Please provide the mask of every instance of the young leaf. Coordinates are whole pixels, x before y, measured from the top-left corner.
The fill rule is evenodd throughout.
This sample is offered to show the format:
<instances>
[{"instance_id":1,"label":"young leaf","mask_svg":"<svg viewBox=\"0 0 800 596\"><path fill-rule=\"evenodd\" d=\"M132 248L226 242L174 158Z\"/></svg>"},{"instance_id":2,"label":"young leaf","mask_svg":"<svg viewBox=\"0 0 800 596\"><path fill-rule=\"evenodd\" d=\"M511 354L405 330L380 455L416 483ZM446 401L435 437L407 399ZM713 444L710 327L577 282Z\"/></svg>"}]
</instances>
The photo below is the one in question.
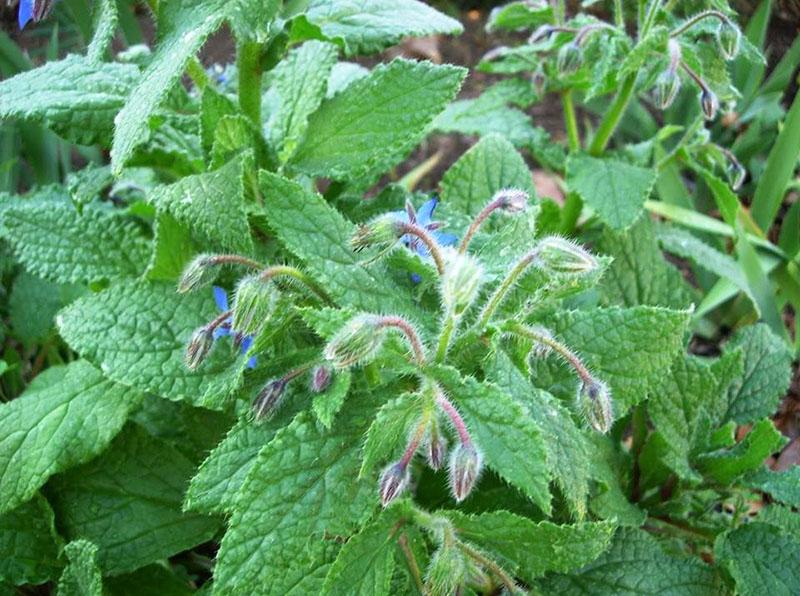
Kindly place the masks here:
<instances>
[{"instance_id":1,"label":"young leaf","mask_svg":"<svg viewBox=\"0 0 800 596\"><path fill-rule=\"evenodd\" d=\"M172 400L185 400L196 405L221 409L232 391L238 386L244 362L238 362L222 340L197 370L191 372L185 365L186 346L193 331L220 314L210 292L178 295L173 284L132 281L113 286L102 292L85 296L61 312L57 321L61 335L70 346L102 369L109 378L126 385L134 386Z\"/></svg>"},{"instance_id":2,"label":"young leaf","mask_svg":"<svg viewBox=\"0 0 800 596\"><path fill-rule=\"evenodd\" d=\"M639 218L656 179L656 170L643 168L613 159L602 159L580 155L570 157L567 162L567 184L570 191L578 194L588 206L592 207L600 218L614 230L623 230L629 227Z\"/></svg>"},{"instance_id":3,"label":"young leaf","mask_svg":"<svg viewBox=\"0 0 800 596\"><path fill-rule=\"evenodd\" d=\"M136 424L129 424L114 441L106 453L89 463L53 479L52 501L61 529L69 539L86 538L99 546L98 561L105 574L117 574L127 572L193 547L210 539L220 526L220 520L196 514L182 513L180 507L185 489L195 465L166 443L152 437Z\"/></svg>"},{"instance_id":4,"label":"young leaf","mask_svg":"<svg viewBox=\"0 0 800 596\"><path fill-rule=\"evenodd\" d=\"M86 291L83 287L71 284L63 285L47 281L23 271L15 278L8 304L10 320L14 335L23 341L27 345L32 345L48 338L55 328L55 318L58 311Z\"/></svg>"},{"instance_id":5,"label":"young leaf","mask_svg":"<svg viewBox=\"0 0 800 596\"><path fill-rule=\"evenodd\" d=\"M744 366L743 374L734 378L728 391L727 410L722 421L733 420L741 424L774 414L780 400L789 388L791 377L791 365L792 357L786 345L764 324L757 324L743 328L737 332L725 346L725 351L742 350Z\"/></svg>"},{"instance_id":6,"label":"young leaf","mask_svg":"<svg viewBox=\"0 0 800 596\"><path fill-rule=\"evenodd\" d=\"M544 439L540 430L525 408L492 384L479 382L472 377L462 377L456 369L442 366L431 371L461 412L478 448L484 453L486 463L508 482L518 488L547 514L551 508L551 497L548 486L550 475L546 463L547 456Z\"/></svg>"},{"instance_id":7,"label":"young leaf","mask_svg":"<svg viewBox=\"0 0 800 596\"><path fill-rule=\"evenodd\" d=\"M63 565L59 560L59 552L61 541L57 534L54 523L54 514L49 504L44 497L37 493L31 500L0 516L0 553L4 553L0 561L0 579L15 585L32 584L41 584L57 577Z\"/></svg>"},{"instance_id":8,"label":"young leaf","mask_svg":"<svg viewBox=\"0 0 800 596\"><path fill-rule=\"evenodd\" d=\"M416 0L311 0L304 18L320 29L325 38L342 44L347 55L365 54L378 52L400 42L403 38L408 36L421 37L438 34L447 34L458 35L464 30L461 24L424 3Z\"/></svg>"},{"instance_id":9,"label":"young leaf","mask_svg":"<svg viewBox=\"0 0 800 596\"><path fill-rule=\"evenodd\" d=\"M113 145L111 151L112 166L115 173L119 174L139 143L147 136L150 119L166 95L177 82L191 57L200 49L206 38L218 29L226 15L224 9L226 3L222 0L190 0L185 2L170 2L162 4L159 16L160 40L156 52L116 118Z\"/></svg>"},{"instance_id":10,"label":"young leaf","mask_svg":"<svg viewBox=\"0 0 800 596\"><path fill-rule=\"evenodd\" d=\"M551 575L538 583L542 592L550 594L577 595L625 594L630 595L645 595L663 593L685 596L701 596L724 593L722 583L713 568L700 562L699 558L679 557L664 551L654 538L642 530L630 528L619 528L609 550L579 571L563 575Z\"/></svg>"},{"instance_id":11,"label":"young leaf","mask_svg":"<svg viewBox=\"0 0 800 596\"><path fill-rule=\"evenodd\" d=\"M19 119L44 125L71 142L88 145L93 144L109 145L114 128L114 118L123 105L129 93L139 76L139 69L132 64L109 63L99 63L80 56L71 55L60 61L47 62L41 67L21 73L0 83L0 119Z\"/></svg>"},{"instance_id":12,"label":"young leaf","mask_svg":"<svg viewBox=\"0 0 800 596\"><path fill-rule=\"evenodd\" d=\"M760 490L769 494L776 500L790 506L796 507L800 507L800 466L795 465L787 470L779 472L773 471L765 467L748 476L745 480L746 484L752 488Z\"/></svg>"},{"instance_id":13,"label":"young leaf","mask_svg":"<svg viewBox=\"0 0 800 596\"><path fill-rule=\"evenodd\" d=\"M726 533L719 537L715 545L715 555L728 570L736 582L736 593L745 596L756 596L761 594L788 595L796 593L800 580L800 568L796 565L800 557L800 541L781 529L762 523L750 523Z\"/></svg>"},{"instance_id":14,"label":"young leaf","mask_svg":"<svg viewBox=\"0 0 800 596\"><path fill-rule=\"evenodd\" d=\"M17 201L9 204L3 211L1 234L11 244L18 260L31 272L56 283L87 283L108 278L132 277L140 275L149 256L149 247L139 228L119 215L103 209L85 208L81 214L68 201Z\"/></svg>"},{"instance_id":15,"label":"young leaf","mask_svg":"<svg viewBox=\"0 0 800 596\"><path fill-rule=\"evenodd\" d=\"M300 413L291 424L277 433L274 438L260 453L241 489L230 523L219 550L215 574L215 592L220 595L253 592L285 594L314 568L325 548L324 536L349 536L377 505L378 497L374 481L357 481L359 444L373 409L364 395L350 397L348 408L330 431L322 430L308 413Z\"/></svg>"},{"instance_id":16,"label":"young leaf","mask_svg":"<svg viewBox=\"0 0 800 596\"><path fill-rule=\"evenodd\" d=\"M186 265L199 251L190 231L187 226L183 225L167 212L158 214L155 224L155 234L153 251L145 273L147 279L157 281L170 281L174 282L179 279Z\"/></svg>"},{"instance_id":17,"label":"young leaf","mask_svg":"<svg viewBox=\"0 0 800 596\"><path fill-rule=\"evenodd\" d=\"M52 367L38 377L20 397L0 406L0 513L8 512L31 498L50 476L87 461L103 451L122 427L131 409L139 403L141 394L105 379L101 373L85 361L76 361L64 367Z\"/></svg>"},{"instance_id":18,"label":"young leaf","mask_svg":"<svg viewBox=\"0 0 800 596\"><path fill-rule=\"evenodd\" d=\"M82 539L78 539L66 545L64 551L69 562L59 580L56 592L57 596L102 596L103 592L101 572L97 564L98 547L89 541Z\"/></svg>"},{"instance_id":19,"label":"young leaf","mask_svg":"<svg viewBox=\"0 0 800 596\"><path fill-rule=\"evenodd\" d=\"M550 572L569 572L594 560L608 548L617 527L611 522L589 522L572 525L559 525L546 521L537 522L505 511L497 511L476 515L465 515L457 511L450 511L445 514L453 522L459 537L483 548L495 556L504 567L529 582Z\"/></svg>"},{"instance_id":20,"label":"young leaf","mask_svg":"<svg viewBox=\"0 0 800 596\"><path fill-rule=\"evenodd\" d=\"M531 175L523 159L511 143L501 136L492 134L483 138L468 151L445 173L441 182L441 193L443 204L448 211L471 216L476 215L488 202L496 191L506 188L516 188L527 191L531 196L535 196Z\"/></svg>"},{"instance_id":21,"label":"young leaf","mask_svg":"<svg viewBox=\"0 0 800 596\"><path fill-rule=\"evenodd\" d=\"M712 477L721 484L726 485L736 478L761 466L764 460L780 448L785 442L784 437L779 433L770 419L763 419L756 423L743 440L731 449L704 455L698 458L698 466L707 475Z\"/></svg>"},{"instance_id":22,"label":"young leaf","mask_svg":"<svg viewBox=\"0 0 800 596\"><path fill-rule=\"evenodd\" d=\"M366 77L351 84L343 91L325 102L310 116L306 135L292 159L292 165L303 172L311 175L350 180L370 177L395 165L422 139L430 122L456 94L466 73L464 69L451 66L441 66L398 59L388 64L378 66Z\"/></svg>"},{"instance_id":23,"label":"young leaf","mask_svg":"<svg viewBox=\"0 0 800 596\"><path fill-rule=\"evenodd\" d=\"M253 249L244 204L243 176L246 165L244 157L231 161L217 170L184 178L173 184L166 186L159 186L152 190L148 198L159 210L169 213L180 223L192 230L199 245L210 251L217 248L234 252L249 254Z\"/></svg>"}]
</instances>

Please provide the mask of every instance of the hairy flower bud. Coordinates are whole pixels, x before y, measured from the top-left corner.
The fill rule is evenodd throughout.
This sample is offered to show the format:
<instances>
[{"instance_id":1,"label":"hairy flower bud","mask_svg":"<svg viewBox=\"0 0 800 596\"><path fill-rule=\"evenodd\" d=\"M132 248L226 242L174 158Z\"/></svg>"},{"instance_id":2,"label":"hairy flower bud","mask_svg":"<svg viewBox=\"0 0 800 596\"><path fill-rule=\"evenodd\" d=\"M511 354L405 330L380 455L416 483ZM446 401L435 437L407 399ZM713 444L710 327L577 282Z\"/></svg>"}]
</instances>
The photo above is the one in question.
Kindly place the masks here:
<instances>
[{"instance_id":1,"label":"hairy flower bud","mask_svg":"<svg viewBox=\"0 0 800 596\"><path fill-rule=\"evenodd\" d=\"M386 251L393 247L402 235L399 231L398 222L397 218L390 214L383 214L374 218L365 224L360 225L351 239L351 245L354 251L359 252L369 247L373 247L378 248L381 252Z\"/></svg>"},{"instance_id":2,"label":"hairy flower bud","mask_svg":"<svg viewBox=\"0 0 800 596\"><path fill-rule=\"evenodd\" d=\"M716 35L718 44L723 55L726 60L730 60L736 57L739 50L741 34L739 28L735 26L732 22L726 20L722 22L717 30Z\"/></svg>"},{"instance_id":3,"label":"hairy flower bud","mask_svg":"<svg viewBox=\"0 0 800 596\"><path fill-rule=\"evenodd\" d=\"M400 462L395 462L386 467L381 474L379 481L379 493L382 505L386 507L404 491L408 485L410 478L408 467Z\"/></svg>"},{"instance_id":4,"label":"hairy flower bud","mask_svg":"<svg viewBox=\"0 0 800 596\"><path fill-rule=\"evenodd\" d=\"M681 87L681 81L676 69L668 68L662 71L656 81L654 92L654 99L657 106L660 110L665 110L671 106L675 99Z\"/></svg>"},{"instance_id":5,"label":"hairy flower bud","mask_svg":"<svg viewBox=\"0 0 800 596\"><path fill-rule=\"evenodd\" d=\"M466 582L470 565L464 553L455 544L442 544L430 560L426 575L426 593L432 596L453 596Z\"/></svg>"},{"instance_id":6,"label":"hairy flower bud","mask_svg":"<svg viewBox=\"0 0 800 596\"><path fill-rule=\"evenodd\" d=\"M573 41L561 47L558 52L557 57L557 66L558 72L562 75L568 75L573 74L581 67L583 60L583 56L581 48L577 43Z\"/></svg>"},{"instance_id":7,"label":"hairy flower bud","mask_svg":"<svg viewBox=\"0 0 800 596\"><path fill-rule=\"evenodd\" d=\"M312 371L310 388L313 393L322 393L329 387L332 380L333 373L330 367L323 365L317 365Z\"/></svg>"},{"instance_id":8,"label":"hairy flower bud","mask_svg":"<svg viewBox=\"0 0 800 596\"><path fill-rule=\"evenodd\" d=\"M746 170L737 159L729 159L729 161L726 173L731 186L734 191L738 191L743 184L747 174Z\"/></svg>"},{"instance_id":9,"label":"hairy flower bud","mask_svg":"<svg viewBox=\"0 0 800 596\"><path fill-rule=\"evenodd\" d=\"M185 266L178 284L178 292L182 293L186 293L200 289L209 285L213 282L216 276L216 268L211 255L203 254L197 256Z\"/></svg>"},{"instance_id":10,"label":"hairy flower bud","mask_svg":"<svg viewBox=\"0 0 800 596\"><path fill-rule=\"evenodd\" d=\"M426 454L429 466L432 470L437 471L442 467L447 451L447 443L446 439L441 433L437 423L433 423L431 427L426 446Z\"/></svg>"},{"instance_id":11,"label":"hairy flower bud","mask_svg":"<svg viewBox=\"0 0 800 596\"><path fill-rule=\"evenodd\" d=\"M365 363L373 359L382 346L386 335L385 329L377 325L379 319L374 315L358 315L350 320L344 327L338 331L326 346L324 352L325 359L332 363L335 368L344 369L359 364Z\"/></svg>"},{"instance_id":12,"label":"hairy flower bud","mask_svg":"<svg viewBox=\"0 0 800 596\"><path fill-rule=\"evenodd\" d=\"M497 201L500 209L510 214L516 214L522 212L526 209L529 198L528 193L523 190L514 188L506 188L498 191L494 196L492 200Z\"/></svg>"},{"instance_id":13,"label":"hairy flower bud","mask_svg":"<svg viewBox=\"0 0 800 596\"><path fill-rule=\"evenodd\" d=\"M282 401L289 380L283 377L278 379L272 380L265 385L254 400L252 408L256 421L268 420L278 409Z\"/></svg>"},{"instance_id":14,"label":"hairy flower bud","mask_svg":"<svg viewBox=\"0 0 800 596\"><path fill-rule=\"evenodd\" d=\"M483 281L483 269L479 262L471 256L450 250L447 254L447 262L444 274L441 279L442 289L442 299L448 311L458 316L464 313L477 297Z\"/></svg>"},{"instance_id":15,"label":"hairy flower bud","mask_svg":"<svg viewBox=\"0 0 800 596\"><path fill-rule=\"evenodd\" d=\"M551 236L543 239L536 247L536 257L533 263L539 267L557 273L584 274L598 269L598 263L595 257L585 249L572 241L556 236Z\"/></svg>"},{"instance_id":16,"label":"hairy flower bud","mask_svg":"<svg viewBox=\"0 0 800 596\"><path fill-rule=\"evenodd\" d=\"M700 97L700 101L704 117L709 120L713 120L714 119L719 108L719 102L717 96L709 88L704 88L701 92Z\"/></svg>"},{"instance_id":17,"label":"hairy flower bud","mask_svg":"<svg viewBox=\"0 0 800 596\"><path fill-rule=\"evenodd\" d=\"M256 274L248 276L239 281L237 285L234 298L232 328L244 336L258 334L274 313L279 294L277 289L271 280L265 279Z\"/></svg>"},{"instance_id":18,"label":"hairy flower bud","mask_svg":"<svg viewBox=\"0 0 800 596\"><path fill-rule=\"evenodd\" d=\"M205 359L213 346L213 330L207 326L203 326L194 331L187 346L185 357L186 366L191 370L195 370Z\"/></svg>"},{"instance_id":19,"label":"hairy flower bud","mask_svg":"<svg viewBox=\"0 0 800 596\"><path fill-rule=\"evenodd\" d=\"M599 432L604 433L609 432L614 420L611 396L609 388L602 382L592 378L591 381L581 383L579 387L577 397L579 408L591 426Z\"/></svg>"},{"instance_id":20,"label":"hairy flower bud","mask_svg":"<svg viewBox=\"0 0 800 596\"><path fill-rule=\"evenodd\" d=\"M450 484L453 495L457 502L461 502L468 496L475 485L480 475L482 468L482 457L472 443L468 444L460 443L452 452L449 464L449 476Z\"/></svg>"}]
</instances>

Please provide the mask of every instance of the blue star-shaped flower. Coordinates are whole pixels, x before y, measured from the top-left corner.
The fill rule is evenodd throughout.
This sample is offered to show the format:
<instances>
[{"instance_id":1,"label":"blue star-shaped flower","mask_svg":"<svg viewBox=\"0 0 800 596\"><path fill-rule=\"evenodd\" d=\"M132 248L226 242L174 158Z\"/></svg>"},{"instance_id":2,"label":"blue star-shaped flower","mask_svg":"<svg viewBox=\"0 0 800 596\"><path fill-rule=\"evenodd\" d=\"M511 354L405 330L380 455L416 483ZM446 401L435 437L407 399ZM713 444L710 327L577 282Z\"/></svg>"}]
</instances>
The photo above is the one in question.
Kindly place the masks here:
<instances>
[{"instance_id":1,"label":"blue star-shaped flower","mask_svg":"<svg viewBox=\"0 0 800 596\"><path fill-rule=\"evenodd\" d=\"M223 312L229 310L228 296L224 289L214 286L213 293L215 301L219 309ZM235 331L231 329L231 317L216 328L212 334L215 340L225 336L231 336L235 337L239 335ZM242 336L240 342L240 349L243 356L247 353L253 342L253 336ZM257 361L255 356L251 356L247 363L247 367L251 369L255 367Z\"/></svg>"},{"instance_id":2,"label":"blue star-shaped flower","mask_svg":"<svg viewBox=\"0 0 800 596\"><path fill-rule=\"evenodd\" d=\"M19 28L22 29L32 20L38 22L47 16L51 10L55 0L19 0L18 19Z\"/></svg>"},{"instance_id":3,"label":"blue star-shaped flower","mask_svg":"<svg viewBox=\"0 0 800 596\"><path fill-rule=\"evenodd\" d=\"M393 213L399 220L420 226L429 232L440 246L453 246L458 238L452 234L439 231L443 223L431 220L439 199L434 197L426 202L416 211L410 202L406 204L405 210ZM427 247L418 237L406 234L401 238L401 242L412 251L426 259L431 258ZM419 283L421 279L418 274L412 273L411 277L414 283Z\"/></svg>"}]
</instances>

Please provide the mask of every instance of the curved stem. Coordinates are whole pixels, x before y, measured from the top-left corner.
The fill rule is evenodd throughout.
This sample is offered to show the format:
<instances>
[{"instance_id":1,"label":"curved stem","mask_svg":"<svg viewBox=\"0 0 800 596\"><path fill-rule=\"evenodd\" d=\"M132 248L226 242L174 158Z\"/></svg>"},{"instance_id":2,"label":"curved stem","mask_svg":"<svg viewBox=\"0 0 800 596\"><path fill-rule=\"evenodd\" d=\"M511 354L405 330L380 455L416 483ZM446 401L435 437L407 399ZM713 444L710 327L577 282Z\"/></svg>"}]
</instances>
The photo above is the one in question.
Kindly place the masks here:
<instances>
[{"instance_id":1,"label":"curved stem","mask_svg":"<svg viewBox=\"0 0 800 596\"><path fill-rule=\"evenodd\" d=\"M420 594L424 594L424 583L423 583L421 571L414 555L408 543L407 535L403 534L398 539L398 543L407 561L408 567L416 587Z\"/></svg>"},{"instance_id":2,"label":"curved stem","mask_svg":"<svg viewBox=\"0 0 800 596\"><path fill-rule=\"evenodd\" d=\"M710 90L704 80L688 66L685 62L681 61L680 65L683 69L704 92L709 92Z\"/></svg>"},{"instance_id":3,"label":"curved stem","mask_svg":"<svg viewBox=\"0 0 800 596\"><path fill-rule=\"evenodd\" d=\"M492 295L481 313L478 322L478 326L481 330L487 325L491 318L519 277L535 259L537 253L535 249L520 259L509 273L498 288Z\"/></svg>"},{"instance_id":4,"label":"curved stem","mask_svg":"<svg viewBox=\"0 0 800 596\"><path fill-rule=\"evenodd\" d=\"M477 563L487 569L497 577L504 585L510 594L518 594L520 590L511 576L495 562L478 551L468 544L459 540L458 545L463 552Z\"/></svg>"},{"instance_id":5,"label":"curved stem","mask_svg":"<svg viewBox=\"0 0 800 596\"><path fill-rule=\"evenodd\" d=\"M612 104L604 116L589 147L589 153L594 156L598 156L604 152L606 147L628 105L634 90L637 74L633 73L628 75L623 81Z\"/></svg>"},{"instance_id":6,"label":"curved stem","mask_svg":"<svg viewBox=\"0 0 800 596\"><path fill-rule=\"evenodd\" d=\"M332 301L323 288L318 285L313 279L302 271L292 266L280 265L265 268L260 275L261 279L266 280L281 276L290 277L302 283L308 289L324 302L331 303Z\"/></svg>"},{"instance_id":7,"label":"curved stem","mask_svg":"<svg viewBox=\"0 0 800 596\"><path fill-rule=\"evenodd\" d=\"M699 22L709 17L718 19L723 24L734 26L733 22L722 12L715 10L706 10L695 15L670 33L670 37L676 37L689 29Z\"/></svg>"},{"instance_id":8,"label":"curved stem","mask_svg":"<svg viewBox=\"0 0 800 596\"><path fill-rule=\"evenodd\" d=\"M445 269L444 260L438 245L433 237L423 228L415 224L404 222L398 223L398 229L401 235L409 234L417 237L426 245L436 265L438 273L442 275Z\"/></svg>"},{"instance_id":9,"label":"curved stem","mask_svg":"<svg viewBox=\"0 0 800 596\"><path fill-rule=\"evenodd\" d=\"M538 332L533 328L514 322L505 327L507 331L532 340L535 342L546 345L556 352L573 367L580 379L585 383L591 383L593 379L592 375L577 355L573 351L563 344L550 336Z\"/></svg>"},{"instance_id":10,"label":"curved stem","mask_svg":"<svg viewBox=\"0 0 800 596\"><path fill-rule=\"evenodd\" d=\"M219 254L217 255L213 255L209 257L209 262L214 265L232 264L236 264L255 269L263 269L264 265L252 259L240 255L232 254Z\"/></svg>"},{"instance_id":11,"label":"curved stem","mask_svg":"<svg viewBox=\"0 0 800 596\"><path fill-rule=\"evenodd\" d=\"M440 388L437 387L436 402L450 419L463 445L466 447L472 446L472 440L465 423L453 404L449 401Z\"/></svg>"},{"instance_id":12,"label":"curved stem","mask_svg":"<svg viewBox=\"0 0 800 596\"><path fill-rule=\"evenodd\" d=\"M205 326L208 330L213 332L215 329L221 325L228 319L232 316L233 310L226 310L219 315Z\"/></svg>"},{"instance_id":13,"label":"curved stem","mask_svg":"<svg viewBox=\"0 0 800 596\"><path fill-rule=\"evenodd\" d=\"M428 420L426 416L418 425L406 448L406 449L399 463L404 468L408 466L414 455L417 451L423 439L428 427Z\"/></svg>"},{"instance_id":14,"label":"curved stem","mask_svg":"<svg viewBox=\"0 0 800 596\"><path fill-rule=\"evenodd\" d=\"M422 343L416 331L406 320L401 317L395 316L384 316L379 319L376 326L379 327L393 327L399 329L406 337L411 348L418 365L424 366L426 359Z\"/></svg>"}]
</instances>

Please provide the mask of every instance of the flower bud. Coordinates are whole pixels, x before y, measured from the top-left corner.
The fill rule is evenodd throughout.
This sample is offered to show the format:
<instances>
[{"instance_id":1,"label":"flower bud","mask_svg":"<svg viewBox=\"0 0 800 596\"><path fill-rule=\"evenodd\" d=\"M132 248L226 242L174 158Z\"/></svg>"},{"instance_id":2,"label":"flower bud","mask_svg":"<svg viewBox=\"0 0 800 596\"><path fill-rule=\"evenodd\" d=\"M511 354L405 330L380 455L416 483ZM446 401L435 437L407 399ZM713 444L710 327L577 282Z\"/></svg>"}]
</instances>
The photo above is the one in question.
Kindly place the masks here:
<instances>
[{"instance_id":1,"label":"flower bud","mask_svg":"<svg viewBox=\"0 0 800 596\"><path fill-rule=\"evenodd\" d=\"M681 81L677 71L671 68L667 68L657 78L654 90L654 99L658 109L665 110L670 107L674 101L681 87Z\"/></svg>"},{"instance_id":2,"label":"flower bud","mask_svg":"<svg viewBox=\"0 0 800 596\"><path fill-rule=\"evenodd\" d=\"M614 421L613 414L611 397L609 388L603 383L594 379L588 382L582 382L579 387L577 396L579 408L591 426L598 432L605 433L609 431Z\"/></svg>"},{"instance_id":3,"label":"flower bud","mask_svg":"<svg viewBox=\"0 0 800 596\"><path fill-rule=\"evenodd\" d=\"M213 330L207 326L203 326L194 331L187 346L185 357L186 366L191 370L195 370L205 360L213 345Z\"/></svg>"},{"instance_id":4,"label":"flower bud","mask_svg":"<svg viewBox=\"0 0 800 596\"><path fill-rule=\"evenodd\" d=\"M426 453L429 466L432 470L437 471L442 467L447 451L447 443L446 439L441 433L437 423L432 424L426 447Z\"/></svg>"},{"instance_id":5,"label":"flower bud","mask_svg":"<svg viewBox=\"0 0 800 596\"><path fill-rule=\"evenodd\" d=\"M272 281L262 278L257 274L248 276L239 281L237 285L234 298L232 328L242 336L255 335L260 332L274 312L279 295L278 291Z\"/></svg>"},{"instance_id":6,"label":"flower bud","mask_svg":"<svg viewBox=\"0 0 800 596\"><path fill-rule=\"evenodd\" d=\"M282 401L288 382L286 378L282 377L271 381L266 384L259 393L253 403L252 409L256 421L268 420L278 409Z\"/></svg>"},{"instance_id":7,"label":"flower bud","mask_svg":"<svg viewBox=\"0 0 800 596\"><path fill-rule=\"evenodd\" d=\"M449 251L445 271L441 279L442 289L442 299L448 311L458 316L464 313L477 297L483 281L483 269L479 262L471 256L453 251Z\"/></svg>"},{"instance_id":8,"label":"flower bud","mask_svg":"<svg viewBox=\"0 0 800 596\"><path fill-rule=\"evenodd\" d=\"M368 247L375 247L383 251L388 250L394 246L402 235L399 231L397 218L390 214L383 214L374 218L365 224L360 225L351 239L351 245L354 251L359 252Z\"/></svg>"},{"instance_id":9,"label":"flower bud","mask_svg":"<svg viewBox=\"0 0 800 596\"><path fill-rule=\"evenodd\" d=\"M523 190L514 188L500 189L493 197L493 201L498 201L500 209L510 214L515 214L523 212L526 209L529 198L528 193Z\"/></svg>"},{"instance_id":10,"label":"flower bud","mask_svg":"<svg viewBox=\"0 0 800 596\"><path fill-rule=\"evenodd\" d=\"M545 24L538 27L531 35L528 40L528 44L533 44L537 42L545 39L549 37L554 31L553 26Z\"/></svg>"},{"instance_id":11,"label":"flower bud","mask_svg":"<svg viewBox=\"0 0 800 596\"><path fill-rule=\"evenodd\" d=\"M727 169L727 176L733 190L738 191L743 184L747 174L746 169L741 164L741 163L734 159L730 159Z\"/></svg>"},{"instance_id":12,"label":"flower bud","mask_svg":"<svg viewBox=\"0 0 800 596\"><path fill-rule=\"evenodd\" d=\"M374 315L358 315L350 320L344 327L338 331L326 346L324 352L325 359L332 363L335 368L344 369L359 364L365 363L373 359L382 346L386 335L385 329L377 325L378 318Z\"/></svg>"},{"instance_id":13,"label":"flower bud","mask_svg":"<svg viewBox=\"0 0 800 596\"><path fill-rule=\"evenodd\" d=\"M178 293L186 293L200 289L209 285L213 282L216 276L216 268L212 255L202 254L197 256L185 266L178 284Z\"/></svg>"},{"instance_id":14,"label":"flower bud","mask_svg":"<svg viewBox=\"0 0 800 596\"><path fill-rule=\"evenodd\" d=\"M311 385L310 388L312 392L318 394L324 392L330 385L332 378L332 372L331 368L325 365L317 365L312 371Z\"/></svg>"},{"instance_id":15,"label":"flower bud","mask_svg":"<svg viewBox=\"0 0 800 596\"><path fill-rule=\"evenodd\" d=\"M562 75L568 75L573 74L581 67L583 60L582 50L578 44L573 41L561 47L557 55L557 66L558 72Z\"/></svg>"},{"instance_id":16,"label":"flower bud","mask_svg":"<svg viewBox=\"0 0 800 596\"><path fill-rule=\"evenodd\" d=\"M453 451L450 458L449 469L449 477L452 493L457 502L461 502L468 496L475 485L480 475L482 468L482 458L480 454L472 444L468 444L460 443Z\"/></svg>"},{"instance_id":17,"label":"flower bud","mask_svg":"<svg viewBox=\"0 0 800 596\"><path fill-rule=\"evenodd\" d=\"M714 119L719 108L719 102L717 97L709 88L705 88L701 91L700 100L702 110L706 119L710 120Z\"/></svg>"},{"instance_id":18,"label":"flower bud","mask_svg":"<svg viewBox=\"0 0 800 596\"><path fill-rule=\"evenodd\" d=\"M738 27L729 21L726 20L720 24L716 34L718 44L723 55L726 60L730 60L736 57L739 50L741 33Z\"/></svg>"},{"instance_id":19,"label":"flower bud","mask_svg":"<svg viewBox=\"0 0 800 596\"><path fill-rule=\"evenodd\" d=\"M536 256L534 262L536 266L556 273L579 274L590 273L598 268L598 263L594 256L585 249L572 241L556 236L550 236L542 240L536 248Z\"/></svg>"},{"instance_id":20,"label":"flower bud","mask_svg":"<svg viewBox=\"0 0 800 596\"><path fill-rule=\"evenodd\" d=\"M466 581L470 565L464 553L455 545L445 543L435 552L429 564L426 575L426 593L432 596L452 596L457 593Z\"/></svg>"},{"instance_id":21,"label":"flower bud","mask_svg":"<svg viewBox=\"0 0 800 596\"><path fill-rule=\"evenodd\" d=\"M383 508L387 506L401 494L406 488L410 479L410 475L407 466L398 461L386 467L381 474L379 481L379 494Z\"/></svg>"}]
</instances>

